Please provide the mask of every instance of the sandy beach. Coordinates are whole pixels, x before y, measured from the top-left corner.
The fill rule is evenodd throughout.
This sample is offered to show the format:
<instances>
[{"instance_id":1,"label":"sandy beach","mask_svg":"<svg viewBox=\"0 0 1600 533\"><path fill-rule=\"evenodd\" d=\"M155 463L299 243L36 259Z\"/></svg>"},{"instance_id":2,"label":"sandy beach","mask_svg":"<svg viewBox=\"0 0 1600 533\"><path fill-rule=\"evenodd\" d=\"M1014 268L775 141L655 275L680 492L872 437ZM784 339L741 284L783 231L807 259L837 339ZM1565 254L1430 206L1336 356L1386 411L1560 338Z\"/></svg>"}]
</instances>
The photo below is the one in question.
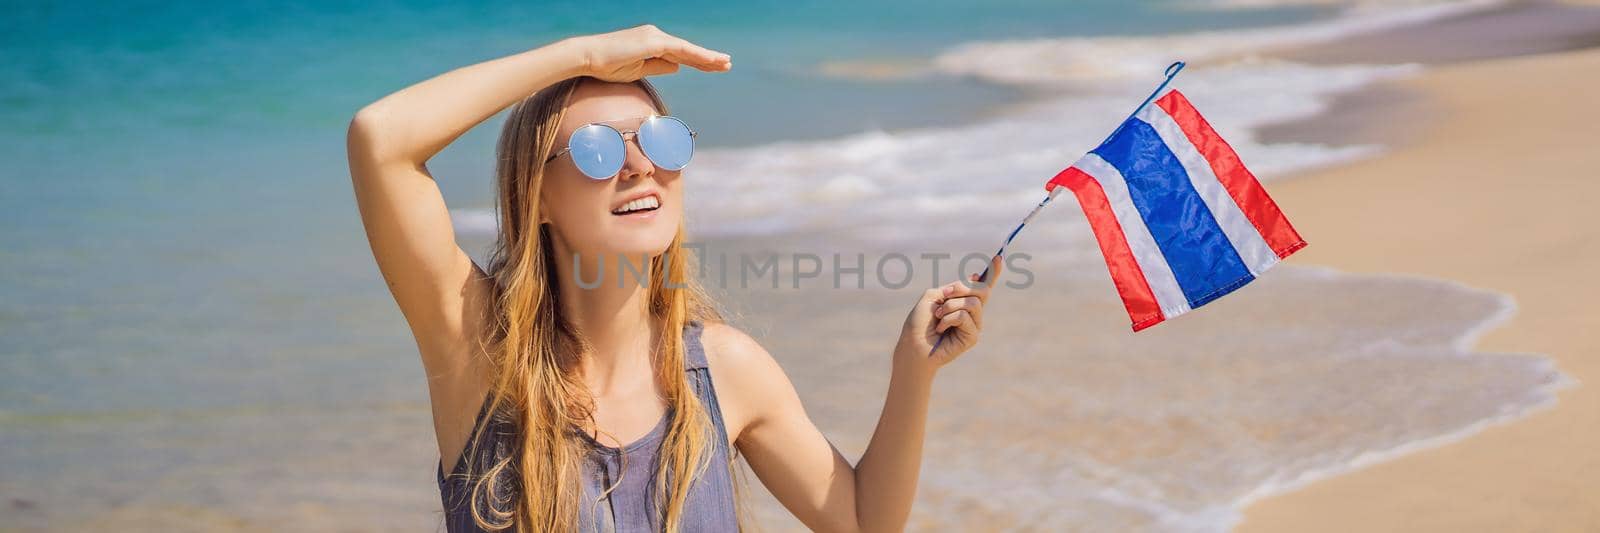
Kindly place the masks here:
<instances>
[{"instance_id":1,"label":"sandy beach","mask_svg":"<svg viewBox=\"0 0 1600 533\"><path fill-rule=\"evenodd\" d=\"M1600 314L1589 303L1600 297L1600 287L1588 280L1600 267L1600 213L1591 206L1600 189L1596 168L1600 166L1600 112L1583 102L1600 69L1600 49L1495 59L1478 59L1433 67L1421 75L1383 89L1419 96L1380 104L1411 110L1399 117L1424 116L1421 124L1402 125L1418 134L1381 158L1317 172L1273 185L1274 196L1314 245L1293 259L1295 263L1324 265L1348 272L1409 274L1447 279L1512 295L1518 308L1512 320L1481 337L1477 350L1547 353L1576 384L1560 392L1556 406L1506 424L1493 425L1464 440L1377 464L1260 501L1248 507L1239 531L1600 531L1600 390L1592 385L1600 380Z\"/></svg>"}]
</instances>

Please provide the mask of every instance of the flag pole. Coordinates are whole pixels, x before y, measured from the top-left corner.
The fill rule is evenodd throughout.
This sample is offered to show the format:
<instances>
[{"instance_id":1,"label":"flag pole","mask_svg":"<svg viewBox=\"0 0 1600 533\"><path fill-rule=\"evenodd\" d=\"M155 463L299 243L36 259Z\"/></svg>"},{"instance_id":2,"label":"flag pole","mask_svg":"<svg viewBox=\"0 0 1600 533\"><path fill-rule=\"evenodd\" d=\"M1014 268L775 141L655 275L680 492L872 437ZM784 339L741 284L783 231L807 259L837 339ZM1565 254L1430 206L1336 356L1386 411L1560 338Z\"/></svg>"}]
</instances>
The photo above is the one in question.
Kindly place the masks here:
<instances>
[{"instance_id":1,"label":"flag pole","mask_svg":"<svg viewBox=\"0 0 1600 533\"><path fill-rule=\"evenodd\" d=\"M1161 84L1099 144L1103 145L1113 137L1132 119L1155 99L1171 82L1175 77L1187 64L1182 61L1176 61L1168 66L1163 73L1165 77ZM1047 196L1034 207L1010 233L993 257L1000 257L1006 249L1025 226L1052 200L1060 193L1062 187L1058 185L1050 188ZM986 283L992 260L979 275L977 283ZM942 334L935 342L929 354L934 353L945 338Z\"/></svg>"},{"instance_id":2,"label":"flag pole","mask_svg":"<svg viewBox=\"0 0 1600 533\"><path fill-rule=\"evenodd\" d=\"M1165 78L1161 84L1131 113L1119 125L1116 129L1102 141L1102 145L1113 137L1132 119L1155 99L1171 82L1175 77L1187 64L1182 61L1176 61L1168 66L1165 71Z\"/></svg>"}]
</instances>

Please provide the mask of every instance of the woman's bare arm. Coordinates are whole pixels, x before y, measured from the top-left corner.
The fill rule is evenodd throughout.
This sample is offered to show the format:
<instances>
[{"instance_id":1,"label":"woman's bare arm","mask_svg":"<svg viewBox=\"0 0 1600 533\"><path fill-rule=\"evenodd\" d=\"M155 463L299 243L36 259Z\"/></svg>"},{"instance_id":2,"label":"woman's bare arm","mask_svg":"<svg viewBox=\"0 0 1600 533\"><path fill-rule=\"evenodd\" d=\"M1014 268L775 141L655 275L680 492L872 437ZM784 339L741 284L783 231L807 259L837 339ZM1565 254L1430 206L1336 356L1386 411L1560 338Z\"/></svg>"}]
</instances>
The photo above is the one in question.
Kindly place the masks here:
<instances>
[{"instance_id":1,"label":"woman's bare arm","mask_svg":"<svg viewBox=\"0 0 1600 533\"><path fill-rule=\"evenodd\" d=\"M771 355L753 339L731 327L719 326L707 329L707 341L717 359L711 366L719 392L732 400L722 402L739 450L768 490L807 527L820 532L903 531L913 505L919 477L930 391L937 370L976 344L982 318L982 306L1000 272L998 257L992 265L988 284L971 287L958 282L924 293L907 319L895 350L889 387L875 431L861 459L853 467L809 419L791 382ZM946 337L935 351L932 346L942 334Z\"/></svg>"},{"instance_id":2,"label":"woman's bare arm","mask_svg":"<svg viewBox=\"0 0 1600 533\"><path fill-rule=\"evenodd\" d=\"M463 447L487 384L480 363L474 363L476 333L484 326L481 315L490 293L487 278L456 242L448 208L425 162L467 130L534 91L576 74L583 63L575 48L565 41L545 47L457 69L403 89L364 107L352 118L347 137L348 160L357 204L375 260L416 341L427 375L435 429L444 468L451 468Z\"/></svg>"},{"instance_id":3,"label":"woman's bare arm","mask_svg":"<svg viewBox=\"0 0 1600 533\"><path fill-rule=\"evenodd\" d=\"M675 71L680 63L708 70L726 70L727 57L693 45L648 25L605 34L569 38L532 50L452 70L386 96L358 111L348 127L347 147L350 170L359 211L377 264L415 337L427 372L436 432L445 466L455 463L488 384L473 357L489 292L488 279L457 244L446 204L425 163L469 129L530 94L566 78L587 74L618 82Z\"/></svg>"}]
</instances>

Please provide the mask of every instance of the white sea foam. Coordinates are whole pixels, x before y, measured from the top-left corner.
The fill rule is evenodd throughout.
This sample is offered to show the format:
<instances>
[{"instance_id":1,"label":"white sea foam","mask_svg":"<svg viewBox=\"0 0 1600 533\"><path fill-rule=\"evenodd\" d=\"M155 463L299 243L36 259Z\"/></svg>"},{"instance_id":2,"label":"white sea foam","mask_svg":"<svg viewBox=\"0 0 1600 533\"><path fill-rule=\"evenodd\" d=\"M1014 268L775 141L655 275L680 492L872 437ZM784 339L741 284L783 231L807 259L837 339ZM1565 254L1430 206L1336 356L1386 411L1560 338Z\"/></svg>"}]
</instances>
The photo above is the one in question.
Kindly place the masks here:
<instances>
[{"instance_id":1,"label":"white sea foam","mask_svg":"<svg viewBox=\"0 0 1600 533\"><path fill-rule=\"evenodd\" d=\"M940 70L954 74L964 74L1006 84L1047 84L1092 83L1125 79L1146 80L1172 62L1180 60L1198 64L1255 56L1270 50L1324 43L1376 31L1416 24L1495 6L1505 2L1496 0L1470 0L1459 2L1437 2L1379 8L1376 4L1361 4L1348 8L1344 15L1330 20L1283 26L1142 37L1072 37L967 43L939 55L934 62Z\"/></svg>"},{"instance_id":2,"label":"white sea foam","mask_svg":"<svg viewBox=\"0 0 1600 533\"><path fill-rule=\"evenodd\" d=\"M1351 11L1391 11L1401 7L1434 7L1449 8L1464 3L1459 0L1191 0L1187 6L1206 9L1248 9L1290 6L1339 6Z\"/></svg>"}]
</instances>

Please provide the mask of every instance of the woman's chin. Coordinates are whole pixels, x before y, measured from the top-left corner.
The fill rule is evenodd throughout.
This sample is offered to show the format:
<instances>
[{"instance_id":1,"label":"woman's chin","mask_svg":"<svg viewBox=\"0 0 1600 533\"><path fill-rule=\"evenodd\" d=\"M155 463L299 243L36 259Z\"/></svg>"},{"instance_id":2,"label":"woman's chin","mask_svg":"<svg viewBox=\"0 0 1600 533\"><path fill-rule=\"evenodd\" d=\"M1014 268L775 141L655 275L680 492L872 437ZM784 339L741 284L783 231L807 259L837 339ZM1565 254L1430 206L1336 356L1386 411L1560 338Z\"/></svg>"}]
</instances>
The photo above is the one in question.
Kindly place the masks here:
<instances>
[{"instance_id":1,"label":"woman's chin","mask_svg":"<svg viewBox=\"0 0 1600 533\"><path fill-rule=\"evenodd\" d=\"M656 238L650 238L646 235L632 235L609 240L610 255L630 258L653 257L660 255L666 251L670 245L675 232Z\"/></svg>"},{"instance_id":2,"label":"woman's chin","mask_svg":"<svg viewBox=\"0 0 1600 533\"><path fill-rule=\"evenodd\" d=\"M654 256L664 252L668 248L678 232L678 217L667 217L628 220L622 224L611 225L607 236L603 240L613 251L635 257L644 254Z\"/></svg>"}]
</instances>

